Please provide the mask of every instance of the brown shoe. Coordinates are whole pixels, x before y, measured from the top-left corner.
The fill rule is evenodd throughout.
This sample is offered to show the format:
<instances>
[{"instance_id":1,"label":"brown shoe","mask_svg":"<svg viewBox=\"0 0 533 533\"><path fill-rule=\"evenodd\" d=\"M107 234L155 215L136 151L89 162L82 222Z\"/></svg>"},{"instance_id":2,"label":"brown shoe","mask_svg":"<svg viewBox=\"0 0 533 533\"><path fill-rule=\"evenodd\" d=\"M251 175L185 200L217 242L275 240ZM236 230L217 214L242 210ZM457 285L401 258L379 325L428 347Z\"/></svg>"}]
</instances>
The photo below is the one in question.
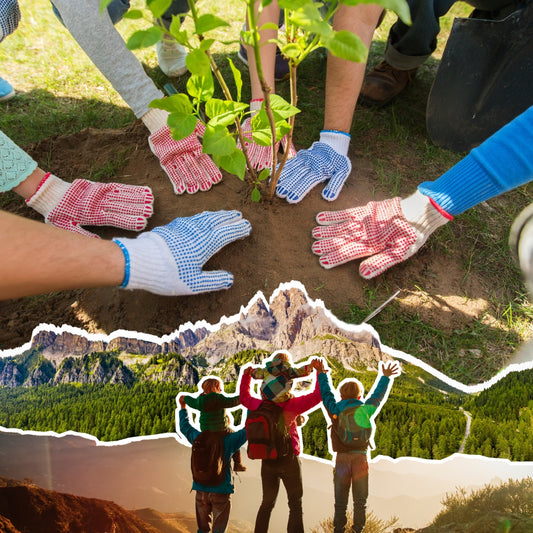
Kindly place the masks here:
<instances>
[{"instance_id":1,"label":"brown shoe","mask_svg":"<svg viewBox=\"0 0 533 533\"><path fill-rule=\"evenodd\" d=\"M418 68L407 70L399 70L392 67L383 59L379 64L370 71L365 77L359 98L361 102L372 105L378 106L382 106L388 103L404 90L412 80Z\"/></svg>"},{"instance_id":2,"label":"brown shoe","mask_svg":"<svg viewBox=\"0 0 533 533\"><path fill-rule=\"evenodd\" d=\"M237 472L245 472L247 469L248 468L241 463L234 463L234 471Z\"/></svg>"}]
</instances>

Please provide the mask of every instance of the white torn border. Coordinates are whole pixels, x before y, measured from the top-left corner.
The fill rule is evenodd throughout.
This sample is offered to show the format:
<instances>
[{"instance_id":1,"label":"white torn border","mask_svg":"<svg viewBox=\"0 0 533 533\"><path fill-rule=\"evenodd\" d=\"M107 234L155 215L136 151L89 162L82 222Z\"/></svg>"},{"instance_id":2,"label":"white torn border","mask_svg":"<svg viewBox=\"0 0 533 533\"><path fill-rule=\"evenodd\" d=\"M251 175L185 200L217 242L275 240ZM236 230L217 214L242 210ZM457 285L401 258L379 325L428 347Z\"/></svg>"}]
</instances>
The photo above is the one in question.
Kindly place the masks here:
<instances>
[{"instance_id":1,"label":"white torn border","mask_svg":"<svg viewBox=\"0 0 533 533\"><path fill-rule=\"evenodd\" d=\"M241 306L240 312L230 317L222 316L218 323L210 324L205 319L195 323L187 322L181 325L172 333L159 337L150 334L120 329L108 334L90 333L82 329L65 324L61 326L43 323L33 329L31 340L18 348L0 350L0 357L13 357L31 348L33 339L39 332L48 331L58 334L66 332L85 337L89 340L108 342L116 338L136 339L161 345L174 340L183 332L203 328L213 332L219 330L222 326L231 324L238 321L241 315L247 314L253 305L261 299L267 308L280 292L296 288L305 294L308 305L314 308L320 308L328 319L340 329L351 333L370 332L380 343L381 350L392 357L407 362L424 370L450 386L465 393L472 394L489 388L512 372L533 368L533 360L509 365L488 381L474 385L466 385L449 377L422 361L401 351L393 349L381 344L379 334L370 324L348 324L340 320L327 308L322 300L310 298L306 289L301 282L293 280L279 285L273 292L268 301L262 291L258 291L246 306ZM175 433L133 437L117 441L100 441L92 435L70 431L58 433L52 431L42 432L0 427L0 432L59 437L66 436L77 436L94 441L97 446L119 446L138 441L172 437L184 445L191 446L183 437ZM403 457L394 459L382 455L369 460L373 462L387 460L394 462L413 461L427 463L442 462L462 454L455 454L439 461L412 457ZM303 454L306 458L330 464L329 460ZM381 406L385 403L391 387L389 387ZM237 391L240 384L242 374L238 375ZM243 428L243 423L233 428L235 429ZM521 462L522 466L533 463ZM494 461L494 459L483 457L483 459ZM331 438L328 431L328 444ZM298 429L301 439L301 428ZM516 462L507 461L511 464L516 464ZM319 404L323 410L323 404Z\"/></svg>"}]
</instances>

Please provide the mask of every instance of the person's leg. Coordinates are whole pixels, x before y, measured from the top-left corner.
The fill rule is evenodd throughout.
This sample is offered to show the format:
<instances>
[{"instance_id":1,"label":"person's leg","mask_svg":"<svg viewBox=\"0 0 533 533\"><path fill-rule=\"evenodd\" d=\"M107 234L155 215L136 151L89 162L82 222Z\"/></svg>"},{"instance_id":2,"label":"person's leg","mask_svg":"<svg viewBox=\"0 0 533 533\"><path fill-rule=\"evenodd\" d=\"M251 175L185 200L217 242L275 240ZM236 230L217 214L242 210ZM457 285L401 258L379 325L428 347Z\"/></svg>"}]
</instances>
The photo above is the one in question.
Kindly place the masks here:
<instances>
[{"instance_id":1,"label":"person's leg","mask_svg":"<svg viewBox=\"0 0 533 533\"><path fill-rule=\"evenodd\" d=\"M347 509L351 479L351 472L350 455L339 453L337 455L333 473L334 489L334 533L344 533L345 528L347 521Z\"/></svg>"},{"instance_id":2,"label":"person's leg","mask_svg":"<svg viewBox=\"0 0 533 533\"><path fill-rule=\"evenodd\" d=\"M287 162L280 176L276 190L277 197L286 198L289 203L298 203L314 187L319 183L328 182L322 192L322 197L330 202L336 199L351 171L351 160L347 157L350 140L350 131L355 108L364 77L365 63L357 63L339 58L329 53L327 63L324 128L321 132L320 140L312 145L310 149L299 151L296 156ZM357 34L366 47L370 46L375 28L383 11L382 7L374 4L360 4L354 7L342 4L335 15L333 26L336 31L345 30Z\"/></svg>"},{"instance_id":3,"label":"person's leg","mask_svg":"<svg viewBox=\"0 0 533 533\"><path fill-rule=\"evenodd\" d=\"M210 493L210 497L212 506L213 524L212 533L225 533L229 519L231 507L231 494L226 494Z\"/></svg>"},{"instance_id":4,"label":"person's leg","mask_svg":"<svg viewBox=\"0 0 533 533\"><path fill-rule=\"evenodd\" d=\"M352 533L362 533L366 520L366 505L368 497L368 464L366 455L362 454L353 454L351 462L351 473L353 504L354 504Z\"/></svg>"},{"instance_id":5,"label":"person's leg","mask_svg":"<svg viewBox=\"0 0 533 533\"><path fill-rule=\"evenodd\" d=\"M373 105L384 105L390 102L406 88L412 80L419 66L423 64L436 48L437 42L437 36L440 30L439 17L445 14L455 2L455 0L408 0L411 13L412 23L409 27L399 19L391 28L383 60L366 75L360 96L361 102Z\"/></svg>"},{"instance_id":6,"label":"person's leg","mask_svg":"<svg viewBox=\"0 0 533 533\"><path fill-rule=\"evenodd\" d=\"M129 0L113 0L107 7L107 11L113 24L117 24L123 17L125 13L129 10L130 6ZM51 0L52 9L55 15L62 24L64 24L61 15L55 5L53 0Z\"/></svg>"},{"instance_id":7,"label":"person's leg","mask_svg":"<svg viewBox=\"0 0 533 533\"><path fill-rule=\"evenodd\" d=\"M211 530L211 519L212 507L210 497L210 493L205 492L201 491L196 491L195 505L196 517L198 529L198 533L209 533Z\"/></svg>"},{"instance_id":8,"label":"person's leg","mask_svg":"<svg viewBox=\"0 0 533 533\"><path fill-rule=\"evenodd\" d=\"M276 501L279 490L280 479L277 466L277 460L263 460L261 467L262 493L262 501L258 511L255 524L254 533L268 533L270 517Z\"/></svg>"},{"instance_id":9,"label":"person's leg","mask_svg":"<svg viewBox=\"0 0 533 533\"><path fill-rule=\"evenodd\" d=\"M170 36L167 35L156 44L156 49L159 66L165 75L172 77L177 77L187 72L186 60L187 50ZM173 0L171 5L163 15L160 20L164 27L169 29L174 17L179 17L181 21L184 15L189 11L188 1L184 0Z\"/></svg>"},{"instance_id":10,"label":"person's leg","mask_svg":"<svg viewBox=\"0 0 533 533\"><path fill-rule=\"evenodd\" d=\"M287 460L281 473L281 477L287 493L289 510L289 515L287 529L288 533L303 533L304 529L303 524L303 514L302 505L303 489L300 459L295 456Z\"/></svg>"}]
</instances>

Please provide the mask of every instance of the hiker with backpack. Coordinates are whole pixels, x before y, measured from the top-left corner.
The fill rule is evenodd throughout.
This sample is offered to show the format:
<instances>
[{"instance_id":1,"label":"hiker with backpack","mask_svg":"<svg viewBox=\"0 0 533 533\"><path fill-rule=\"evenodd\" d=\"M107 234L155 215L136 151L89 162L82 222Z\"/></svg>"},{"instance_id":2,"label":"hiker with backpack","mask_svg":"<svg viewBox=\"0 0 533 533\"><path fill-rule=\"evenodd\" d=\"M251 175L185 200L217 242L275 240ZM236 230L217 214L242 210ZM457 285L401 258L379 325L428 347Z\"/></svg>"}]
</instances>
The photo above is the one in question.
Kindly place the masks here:
<instances>
[{"instance_id":1,"label":"hiker with backpack","mask_svg":"<svg viewBox=\"0 0 533 533\"><path fill-rule=\"evenodd\" d=\"M316 363L319 387L324 405L332 422L330 434L330 447L336 454L334 472L334 494L335 500L334 533L344 533L347 520L347 510L350 488L351 486L354 507L351 533L362 533L366 519L366 504L368 496L368 453L373 444L373 426L372 421L385 401L394 377L400 374L400 365L392 361L385 364L380 362L380 371L370 394L365 399L363 385L355 378L347 378L340 383L338 389L341 398L338 402L333 392L331 382L327 375L324 363Z\"/></svg>"},{"instance_id":2,"label":"hiker with backpack","mask_svg":"<svg viewBox=\"0 0 533 533\"><path fill-rule=\"evenodd\" d=\"M234 485L230 466L232 455L243 446L246 440L246 432L244 428L236 432L224 434L218 432L204 431L200 432L190 424L184 395L180 395L177 400L180 406L179 415L179 429L182 435L192 444L191 459L191 467L193 478L192 489L196 491L195 505L198 533L224 533L227 527L231 506L231 495L234 491Z\"/></svg>"},{"instance_id":3,"label":"hiker with backpack","mask_svg":"<svg viewBox=\"0 0 533 533\"><path fill-rule=\"evenodd\" d=\"M201 431L221 432L222 435L233 432L230 428L230 421L226 411L227 408L235 407L240 405L239 395L227 396L223 393L223 383L218 377L208 376L200 381L197 387L203 391L198 396L188 395L184 396L185 404L190 407L200 412L199 423ZM233 454L234 471L239 472L243 472L247 469L242 463L240 449Z\"/></svg>"},{"instance_id":4,"label":"hiker with backpack","mask_svg":"<svg viewBox=\"0 0 533 533\"><path fill-rule=\"evenodd\" d=\"M248 441L248 458L253 459L261 459L262 501L257 514L254 533L264 533L268 531L271 514L279 491L280 481L284 484L288 498L289 514L287 531L291 533L304 533L302 505L303 488L300 459L301 442L297 427L302 415L320 403L321 396L316 379L313 390L309 393L301 395L292 395L283 402L276 403L269 400L263 400L250 396L250 386L254 367L248 366L243 368L240 386L240 401L249 411L245 425ZM314 368L322 368L320 361Z\"/></svg>"}]
</instances>

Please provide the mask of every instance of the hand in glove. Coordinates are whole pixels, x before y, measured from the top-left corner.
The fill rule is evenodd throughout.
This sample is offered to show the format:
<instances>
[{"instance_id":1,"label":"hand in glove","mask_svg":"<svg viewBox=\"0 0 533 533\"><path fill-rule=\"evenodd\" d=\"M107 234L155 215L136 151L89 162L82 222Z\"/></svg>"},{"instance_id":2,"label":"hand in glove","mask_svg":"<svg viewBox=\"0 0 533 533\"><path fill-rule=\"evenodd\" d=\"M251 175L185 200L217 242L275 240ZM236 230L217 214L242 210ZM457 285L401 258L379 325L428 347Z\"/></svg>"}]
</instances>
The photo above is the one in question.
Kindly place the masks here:
<instances>
[{"instance_id":1,"label":"hand in glove","mask_svg":"<svg viewBox=\"0 0 533 533\"><path fill-rule=\"evenodd\" d=\"M147 220L153 213L153 196L150 187L126 185L115 183L95 183L82 179L77 179L72 183L66 182L51 174L47 175L35 193L26 200L27 205L33 208L45 217L45 222L54 226L84 235L97 238L98 236L86 230L81 226L112 226L131 231L142 231L146 226Z\"/></svg>"},{"instance_id":2,"label":"hand in glove","mask_svg":"<svg viewBox=\"0 0 533 533\"><path fill-rule=\"evenodd\" d=\"M129 289L144 289L153 293L164 295L188 295L230 288L233 283L233 275L225 271L203 271L203 266L212 256L229 243L247 236L251 233L251 224L237 211L219 211L215 212L204 212L191 217L180 217L165 226L158 227L148 232L143 233L135 239L118 238L113 240L121 247L126 259L125 279L121 287Z\"/></svg>"},{"instance_id":3,"label":"hand in glove","mask_svg":"<svg viewBox=\"0 0 533 533\"><path fill-rule=\"evenodd\" d=\"M330 146L322 142L316 142L308 149L300 150L295 157L288 161L285 165L280 176L276 189L277 196L284 198L290 203L297 203L317 184L329 181L322 193L324 199L331 201L337 198L351 170L351 163L349 158L338 153Z\"/></svg>"},{"instance_id":4,"label":"hand in glove","mask_svg":"<svg viewBox=\"0 0 533 533\"><path fill-rule=\"evenodd\" d=\"M252 133L251 118L247 118L242 125L243 134L246 140L246 148L249 160L254 168L260 171L271 166L272 156L271 146L262 146L253 142ZM297 154L292 141L288 147L286 135L281 142L284 150L289 150L288 158L294 157ZM238 148L242 150L242 146L239 139L237 144ZM279 141L276 145L276 149L279 150Z\"/></svg>"},{"instance_id":5,"label":"hand in glove","mask_svg":"<svg viewBox=\"0 0 533 533\"><path fill-rule=\"evenodd\" d=\"M317 222L322 226L314 227L312 234L317 241L312 244L312 251L320 257L320 264L326 269L363 257L370 257L359 265L359 273L363 278L370 279L382 273L389 268L405 260L415 254L425 242L431 233L453 218L440 208L426 196L418 191L406 199L395 198L379 202L369 202L366 206L331 212L322 212L317 215Z\"/></svg>"},{"instance_id":6,"label":"hand in glove","mask_svg":"<svg viewBox=\"0 0 533 533\"><path fill-rule=\"evenodd\" d=\"M187 137L179 141L173 140L167 124L149 136L149 145L152 151L158 158L163 169L170 179L176 194L181 194L186 191L191 194L199 190L206 191L210 189L212 185L221 181L223 175L207 154L202 153L202 146L198 138L204 135L205 127L198 121L195 131Z\"/></svg>"}]
</instances>

